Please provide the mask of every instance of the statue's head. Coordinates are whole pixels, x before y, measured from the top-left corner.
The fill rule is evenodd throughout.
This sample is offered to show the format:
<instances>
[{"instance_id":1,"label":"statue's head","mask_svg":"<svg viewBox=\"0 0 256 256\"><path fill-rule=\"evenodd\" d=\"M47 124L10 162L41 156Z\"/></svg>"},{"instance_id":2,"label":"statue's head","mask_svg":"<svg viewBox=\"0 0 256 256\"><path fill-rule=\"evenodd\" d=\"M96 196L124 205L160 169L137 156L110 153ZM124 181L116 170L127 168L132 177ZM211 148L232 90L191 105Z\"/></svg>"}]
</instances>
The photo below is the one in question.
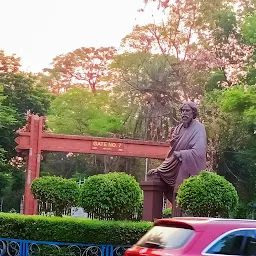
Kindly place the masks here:
<instances>
[{"instance_id":1,"label":"statue's head","mask_svg":"<svg viewBox=\"0 0 256 256\"><path fill-rule=\"evenodd\" d=\"M185 102L180 109L181 113L182 122L184 126L184 127L188 127L192 121L192 120L196 118L198 113L198 109L196 103L192 102Z\"/></svg>"}]
</instances>

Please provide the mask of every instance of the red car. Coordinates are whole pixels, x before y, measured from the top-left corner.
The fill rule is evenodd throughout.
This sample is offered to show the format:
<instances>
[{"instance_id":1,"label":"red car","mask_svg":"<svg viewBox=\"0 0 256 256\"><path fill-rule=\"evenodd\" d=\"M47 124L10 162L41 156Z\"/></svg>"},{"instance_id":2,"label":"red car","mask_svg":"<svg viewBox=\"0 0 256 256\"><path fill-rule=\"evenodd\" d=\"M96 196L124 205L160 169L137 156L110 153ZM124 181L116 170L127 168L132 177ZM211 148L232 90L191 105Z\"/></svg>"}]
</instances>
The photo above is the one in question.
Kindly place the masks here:
<instances>
[{"instance_id":1,"label":"red car","mask_svg":"<svg viewBox=\"0 0 256 256\"><path fill-rule=\"evenodd\" d=\"M213 218L181 217L180 218L160 219L155 222L153 227L131 248L126 251L125 256L179 256L222 255L252 255L256 256L256 221L252 220L243 220L229 219Z\"/></svg>"}]
</instances>

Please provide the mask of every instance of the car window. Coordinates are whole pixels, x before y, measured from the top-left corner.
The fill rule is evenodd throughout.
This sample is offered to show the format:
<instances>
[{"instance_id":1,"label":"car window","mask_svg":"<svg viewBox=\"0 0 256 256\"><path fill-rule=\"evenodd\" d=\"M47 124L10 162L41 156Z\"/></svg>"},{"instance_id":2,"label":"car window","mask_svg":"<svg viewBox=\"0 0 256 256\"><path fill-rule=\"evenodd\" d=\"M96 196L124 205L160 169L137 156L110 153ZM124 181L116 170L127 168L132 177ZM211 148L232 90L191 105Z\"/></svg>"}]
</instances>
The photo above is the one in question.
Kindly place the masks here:
<instances>
[{"instance_id":1,"label":"car window","mask_svg":"<svg viewBox=\"0 0 256 256\"><path fill-rule=\"evenodd\" d=\"M250 230L252 231L248 232L245 246L243 250L243 255L249 256L253 255L255 256L256 254L256 230Z\"/></svg>"},{"instance_id":2,"label":"car window","mask_svg":"<svg viewBox=\"0 0 256 256\"><path fill-rule=\"evenodd\" d=\"M228 234L219 240L212 246L206 252L206 254L212 254L233 255L256 255L256 230L238 230Z\"/></svg>"},{"instance_id":3,"label":"car window","mask_svg":"<svg viewBox=\"0 0 256 256\"><path fill-rule=\"evenodd\" d=\"M138 246L149 248L174 249L180 248L184 246L196 231L189 229L172 227L164 226L155 226L145 234L137 243Z\"/></svg>"}]
</instances>

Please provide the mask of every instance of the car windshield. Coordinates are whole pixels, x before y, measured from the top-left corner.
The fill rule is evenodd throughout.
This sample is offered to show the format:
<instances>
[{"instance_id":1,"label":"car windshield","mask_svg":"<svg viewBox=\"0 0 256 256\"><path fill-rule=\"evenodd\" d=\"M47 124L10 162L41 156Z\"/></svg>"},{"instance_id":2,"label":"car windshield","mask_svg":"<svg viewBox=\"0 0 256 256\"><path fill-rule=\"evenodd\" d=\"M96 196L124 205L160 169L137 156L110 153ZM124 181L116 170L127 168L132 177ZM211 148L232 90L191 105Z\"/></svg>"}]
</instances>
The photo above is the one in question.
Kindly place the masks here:
<instances>
[{"instance_id":1,"label":"car windshield","mask_svg":"<svg viewBox=\"0 0 256 256\"><path fill-rule=\"evenodd\" d=\"M135 244L141 247L151 248L164 249L175 249L183 247L188 241L191 238L195 231L190 229L172 227L164 226L155 226L150 230Z\"/></svg>"}]
</instances>

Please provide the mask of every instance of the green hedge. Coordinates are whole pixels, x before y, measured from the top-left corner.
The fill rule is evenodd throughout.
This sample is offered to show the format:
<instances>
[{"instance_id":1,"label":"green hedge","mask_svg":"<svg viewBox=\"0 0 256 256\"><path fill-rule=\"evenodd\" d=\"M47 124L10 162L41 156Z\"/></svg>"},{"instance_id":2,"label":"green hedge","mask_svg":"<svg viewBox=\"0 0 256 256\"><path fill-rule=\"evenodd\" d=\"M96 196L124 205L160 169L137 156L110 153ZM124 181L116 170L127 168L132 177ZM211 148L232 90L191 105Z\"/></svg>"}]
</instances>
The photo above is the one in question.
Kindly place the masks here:
<instances>
[{"instance_id":1,"label":"green hedge","mask_svg":"<svg viewBox=\"0 0 256 256\"><path fill-rule=\"evenodd\" d=\"M77 243L98 244L129 245L131 245L138 241L141 236L146 233L153 224L149 222L113 221L102 221L79 218L63 217L65 218L57 217L29 216L25 216L17 214L1 213L0 216L0 237L7 238L31 240L52 241Z\"/></svg>"}]
</instances>

